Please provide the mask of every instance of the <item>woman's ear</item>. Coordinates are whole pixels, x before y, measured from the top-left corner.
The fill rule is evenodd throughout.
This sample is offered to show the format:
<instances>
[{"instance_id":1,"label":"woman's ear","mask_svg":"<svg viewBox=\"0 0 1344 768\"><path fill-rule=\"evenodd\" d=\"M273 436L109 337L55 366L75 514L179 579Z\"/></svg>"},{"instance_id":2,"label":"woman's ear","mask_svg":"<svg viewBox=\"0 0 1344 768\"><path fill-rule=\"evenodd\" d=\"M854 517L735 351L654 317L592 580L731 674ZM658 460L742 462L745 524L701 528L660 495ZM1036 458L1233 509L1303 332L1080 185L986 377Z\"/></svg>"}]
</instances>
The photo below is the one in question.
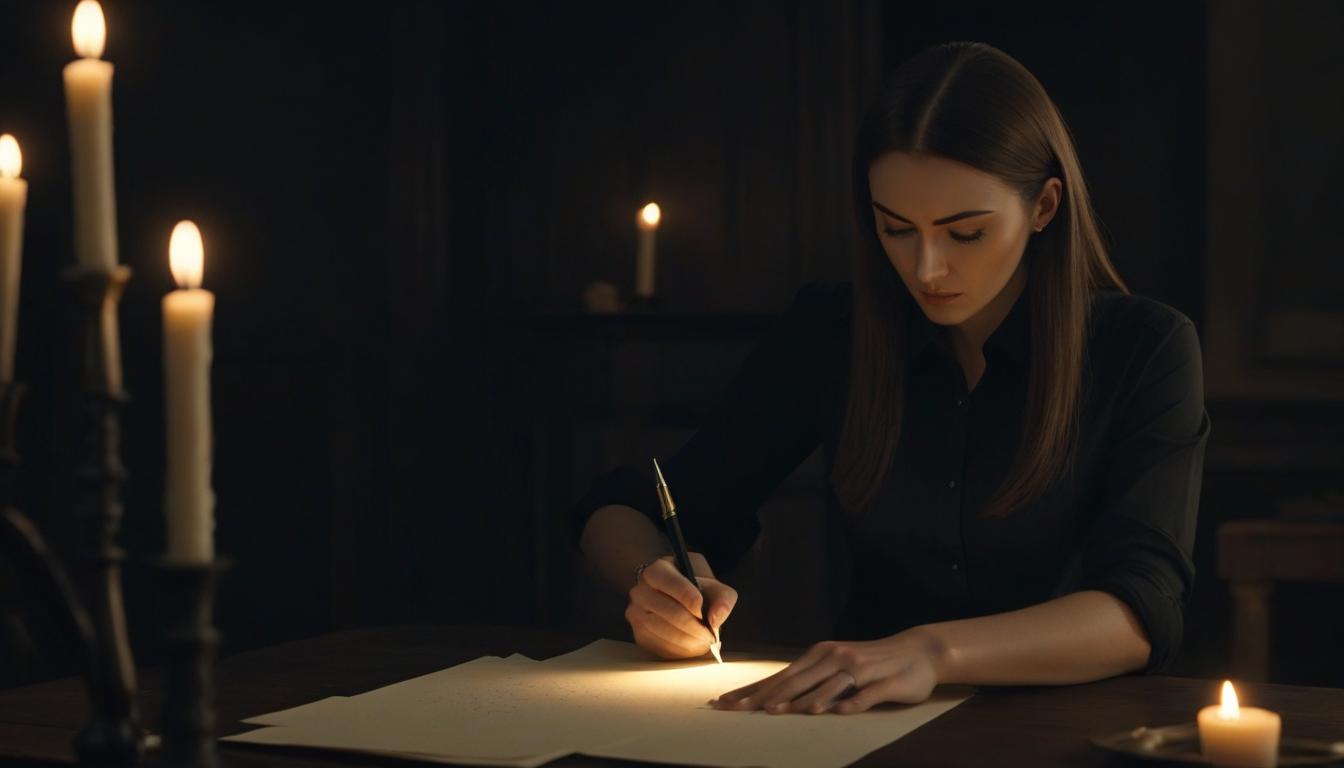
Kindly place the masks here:
<instances>
[{"instance_id":1,"label":"woman's ear","mask_svg":"<svg viewBox=\"0 0 1344 768\"><path fill-rule=\"evenodd\" d=\"M1050 177L1044 183L1040 194L1037 199L1032 219L1032 227L1034 231L1039 232L1052 220L1057 213L1062 196L1063 181L1056 177Z\"/></svg>"}]
</instances>

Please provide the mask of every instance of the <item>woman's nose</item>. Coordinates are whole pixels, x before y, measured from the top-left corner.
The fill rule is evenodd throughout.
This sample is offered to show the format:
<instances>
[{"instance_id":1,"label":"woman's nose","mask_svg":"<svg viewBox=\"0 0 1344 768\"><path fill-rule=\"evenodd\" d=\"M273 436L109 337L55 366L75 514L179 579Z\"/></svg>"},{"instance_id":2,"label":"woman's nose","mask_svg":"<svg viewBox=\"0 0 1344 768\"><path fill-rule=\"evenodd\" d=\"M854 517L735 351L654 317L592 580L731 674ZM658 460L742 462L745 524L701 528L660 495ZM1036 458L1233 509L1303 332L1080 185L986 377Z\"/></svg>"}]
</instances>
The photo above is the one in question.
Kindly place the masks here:
<instances>
[{"instance_id":1,"label":"woman's nose","mask_svg":"<svg viewBox=\"0 0 1344 768\"><path fill-rule=\"evenodd\" d=\"M921 283L929 284L947 275L948 271L946 260L937 249L930 244L924 242L918 250L916 259L916 277Z\"/></svg>"}]
</instances>

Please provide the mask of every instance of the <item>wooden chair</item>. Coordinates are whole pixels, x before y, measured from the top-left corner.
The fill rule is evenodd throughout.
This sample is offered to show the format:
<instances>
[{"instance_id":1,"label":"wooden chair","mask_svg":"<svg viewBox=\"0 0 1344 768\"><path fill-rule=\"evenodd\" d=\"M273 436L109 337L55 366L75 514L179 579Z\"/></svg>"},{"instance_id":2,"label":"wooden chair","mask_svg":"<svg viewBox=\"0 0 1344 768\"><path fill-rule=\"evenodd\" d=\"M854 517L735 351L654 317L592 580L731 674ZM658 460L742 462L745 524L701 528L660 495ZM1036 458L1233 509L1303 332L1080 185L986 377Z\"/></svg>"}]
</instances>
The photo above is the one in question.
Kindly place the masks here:
<instances>
[{"instance_id":1,"label":"wooden chair","mask_svg":"<svg viewBox=\"0 0 1344 768\"><path fill-rule=\"evenodd\" d=\"M1270 670L1270 635L1271 601L1276 582L1344 583L1344 510L1332 504L1315 503L1306 508L1285 509L1282 516L1232 521L1221 524L1218 533L1218 570L1221 577L1228 580L1233 600L1232 643L1233 672L1244 680L1268 682Z\"/></svg>"}]
</instances>

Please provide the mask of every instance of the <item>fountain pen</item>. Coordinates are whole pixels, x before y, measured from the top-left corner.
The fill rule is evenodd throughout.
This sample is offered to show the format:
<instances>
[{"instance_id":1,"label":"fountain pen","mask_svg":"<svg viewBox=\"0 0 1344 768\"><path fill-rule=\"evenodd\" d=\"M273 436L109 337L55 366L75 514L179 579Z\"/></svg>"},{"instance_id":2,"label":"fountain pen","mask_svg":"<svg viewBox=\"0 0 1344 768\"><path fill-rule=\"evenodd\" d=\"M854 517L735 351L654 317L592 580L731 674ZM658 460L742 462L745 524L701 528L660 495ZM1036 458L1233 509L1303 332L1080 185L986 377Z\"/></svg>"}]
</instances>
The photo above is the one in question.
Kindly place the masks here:
<instances>
[{"instance_id":1,"label":"fountain pen","mask_svg":"<svg viewBox=\"0 0 1344 768\"><path fill-rule=\"evenodd\" d=\"M677 567L684 577L699 589L699 584L692 568L677 516L675 505L656 458L653 461L656 478L656 488L666 534L671 543ZM702 590L702 608L700 621L710 632L715 639L710 645L710 651L718 662L722 663L720 636L710 624L705 610L708 606L708 599L704 597Z\"/></svg>"}]
</instances>

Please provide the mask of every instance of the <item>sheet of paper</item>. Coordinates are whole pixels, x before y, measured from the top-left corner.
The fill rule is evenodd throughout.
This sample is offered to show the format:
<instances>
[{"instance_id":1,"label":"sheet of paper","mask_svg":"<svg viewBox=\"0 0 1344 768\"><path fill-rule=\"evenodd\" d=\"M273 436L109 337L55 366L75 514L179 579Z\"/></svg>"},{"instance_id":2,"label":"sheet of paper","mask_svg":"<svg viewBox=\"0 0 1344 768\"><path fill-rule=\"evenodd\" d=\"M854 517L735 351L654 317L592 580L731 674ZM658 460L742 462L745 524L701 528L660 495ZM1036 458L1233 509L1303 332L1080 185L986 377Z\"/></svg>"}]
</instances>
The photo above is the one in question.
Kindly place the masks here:
<instances>
[{"instance_id":1,"label":"sheet of paper","mask_svg":"<svg viewBox=\"0 0 1344 768\"><path fill-rule=\"evenodd\" d=\"M542 669L543 664L530 660L506 660L487 656L458 666L300 712L290 711L281 728L226 737L227 741L314 746L350 750L472 756L494 760L569 753L584 747L597 746L614 740L608 722L581 712L559 710L561 700L583 695L581 674L555 674Z\"/></svg>"},{"instance_id":2,"label":"sheet of paper","mask_svg":"<svg viewBox=\"0 0 1344 768\"><path fill-rule=\"evenodd\" d=\"M293 722L301 722L305 719L320 718L339 707L340 703L346 701L349 697L341 696L334 696L292 708L247 718L241 721L249 724L281 726Z\"/></svg>"},{"instance_id":3,"label":"sheet of paper","mask_svg":"<svg viewBox=\"0 0 1344 768\"><path fill-rule=\"evenodd\" d=\"M248 720L273 726L223 739L234 742L327 748L429 760L491 765L535 766L569 753L645 761L701 765L800 767L844 765L904 735L964 701L974 689L939 689L928 701L912 706L887 706L857 715L772 715L761 712L720 712L709 707L708 699L776 672L787 662L729 654L723 665L699 659L681 662L657 661L633 644L601 640L573 652L541 662L519 657L486 657L351 697L334 697Z\"/></svg>"},{"instance_id":4,"label":"sheet of paper","mask_svg":"<svg viewBox=\"0 0 1344 768\"><path fill-rule=\"evenodd\" d=\"M412 678L361 694L365 701L372 701L375 694L379 697L395 696L400 691L412 691L418 688L430 689L456 677L474 672L479 666L502 662L515 662L538 663L518 653L505 658L488 656L421 676ZM333 696L284 710L246 718L240 722L262 725L296 725L329 717L351 697Z\"/></svg>"}]
</instances>

